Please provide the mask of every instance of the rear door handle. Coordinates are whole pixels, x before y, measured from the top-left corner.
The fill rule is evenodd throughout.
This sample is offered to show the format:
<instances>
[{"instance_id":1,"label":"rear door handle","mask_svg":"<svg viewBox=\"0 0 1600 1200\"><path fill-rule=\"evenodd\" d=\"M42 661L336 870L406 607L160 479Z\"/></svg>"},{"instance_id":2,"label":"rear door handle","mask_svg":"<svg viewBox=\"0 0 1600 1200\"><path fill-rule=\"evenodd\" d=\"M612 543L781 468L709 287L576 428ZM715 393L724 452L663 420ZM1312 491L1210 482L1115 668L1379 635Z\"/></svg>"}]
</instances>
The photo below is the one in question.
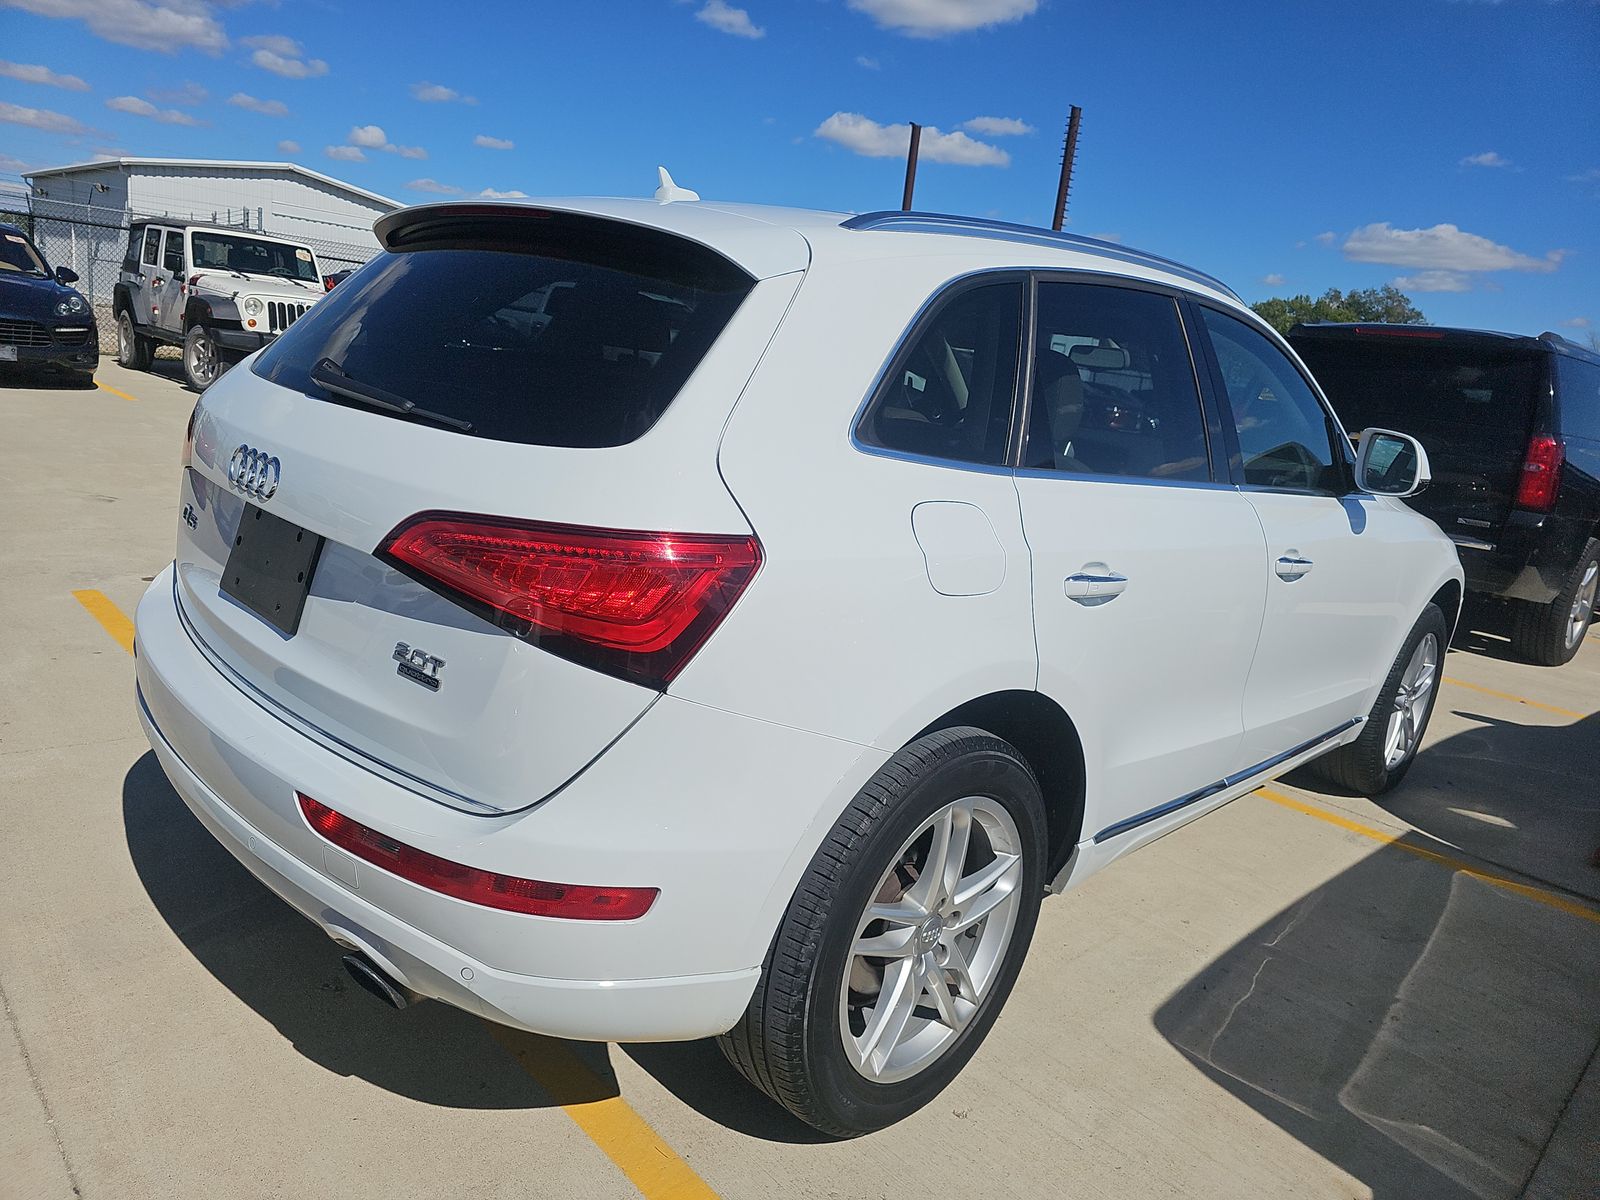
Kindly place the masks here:
<instances>
[{"instance_id":1,"label":"rear door handle","mask_svg":"<svg viewBox=\"0 0 1600 1200\"><path fill-rule=\"evenodd\" d=\"M1066 577L1064 587L1066 596L1082 604L1109 601L1124 591L1128 583L1127 577L1106 567L1104 563L1090 563L1082 570Z\"/></svg>"},{"instance_id":2,"label":"rear door handle","mask_svg":"<svg viewBox=\"0 0 1600 1200\"><path fill-rule=\"evenodd\" d=\"M1301 556L1294 550L1276 559L1275 572L1279 578L1287 582L1294 582L1310 572L1314 564L1312 560Z\"/></svg>"}]
</instances>

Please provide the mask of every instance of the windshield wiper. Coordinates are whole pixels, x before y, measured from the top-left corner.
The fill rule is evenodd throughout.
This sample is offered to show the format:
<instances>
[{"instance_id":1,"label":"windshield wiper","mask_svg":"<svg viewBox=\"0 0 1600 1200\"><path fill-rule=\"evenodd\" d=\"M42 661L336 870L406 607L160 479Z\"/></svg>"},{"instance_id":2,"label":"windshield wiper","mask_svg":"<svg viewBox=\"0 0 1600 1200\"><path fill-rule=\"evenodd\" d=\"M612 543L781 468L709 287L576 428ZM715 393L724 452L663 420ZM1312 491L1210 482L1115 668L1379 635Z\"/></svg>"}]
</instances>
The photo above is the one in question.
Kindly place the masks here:
<instances>
[{"instance_id":1,"label":"windshield wiper","mask_svg":"<svg viewBox=\"0 0 1600 1200\"><path fill-rule=\"evenodd\" d=\"M324 357L315 364L310 373L310 380L330 393L354 400L373 408L384 410L413 419L433 422L465 432L471 432L474 427L470 421L426 409L403 397L376 386L355 380L330 358Z\"/></svg>"}]
</instances>

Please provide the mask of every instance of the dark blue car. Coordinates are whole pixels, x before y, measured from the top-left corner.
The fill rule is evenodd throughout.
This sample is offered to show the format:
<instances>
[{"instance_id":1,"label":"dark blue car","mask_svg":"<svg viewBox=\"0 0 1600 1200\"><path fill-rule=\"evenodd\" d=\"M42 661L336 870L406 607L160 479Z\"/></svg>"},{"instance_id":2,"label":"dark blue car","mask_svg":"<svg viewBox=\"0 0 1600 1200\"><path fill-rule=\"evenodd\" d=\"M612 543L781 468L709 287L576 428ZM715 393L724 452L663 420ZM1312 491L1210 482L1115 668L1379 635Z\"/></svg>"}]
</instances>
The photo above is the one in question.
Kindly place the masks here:
<instances>
[{"instance_id":1,"label":"dark blue car","mask_svg":"<svg viewBox=\"0 0 1600 1200\"><path fill-rule=\"evenodd\" d=\"M98 337L93 311L83 296L70 285L79 278L74 271L60 266L52 273L38 249L24 231L13 225L0 223L0 379L27 365L46 366L70 373L83 383L91 382L98 358Z\"/></svg>"}]
</instances>

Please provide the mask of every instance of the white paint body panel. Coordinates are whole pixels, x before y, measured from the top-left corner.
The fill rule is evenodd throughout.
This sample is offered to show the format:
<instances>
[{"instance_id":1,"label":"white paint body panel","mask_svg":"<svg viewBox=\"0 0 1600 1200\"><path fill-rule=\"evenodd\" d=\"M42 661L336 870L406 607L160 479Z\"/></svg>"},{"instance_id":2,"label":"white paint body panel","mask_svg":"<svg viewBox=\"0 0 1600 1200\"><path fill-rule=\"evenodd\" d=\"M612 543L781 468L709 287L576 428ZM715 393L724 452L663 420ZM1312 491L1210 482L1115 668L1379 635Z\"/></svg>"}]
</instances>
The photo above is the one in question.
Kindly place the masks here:
<instances>
[{"instance_id":1,"label":"white paint body panel","mask_svg":"<svg viewBox=\"0 0 1600 1200\"><path fill-rule=\"evenodd\" d=\"M236 368L205 395L187 500L209 507L138 609L138 679L147 734L180 794L217 838L289 902L420 992L537 1032L584 1038L698 1038L733 1025L755 985L763 955L815 850L862 785L905 743L958 707L996 692L1038 692L1065 711L1085 749L1085 810L1061 884L1075 880L1359 731L1352 727L1311 748L1298 745L1366 712L1406 632L1430 597L1462 577L1453 547L1433 525L1392 500L1263 496L1224 486L1158 486L972 468L862 449L850 436L855 417L918 312L950 282L981 272L1038 267L1160 283L1236 307L1220 290L1114 254L949 234L845 231L831 214L623 200L558 202L563 207L664 228L726 254L762 280L664 417L634 444L607 450L554 450L485 441L303 397ZM757 535L763 564L726 619L662 695L559 659L501 632L390 571L371 554L402 519L433 508L607 527ZM483 869L560 882L660 887L657 904L638 921L601 923L518 916L446 898L333 851L299 817L296 789L405 844ZM328 577L317 575L299 636L286 640L215 592L234 506L225 463L241 442L280 456L284 475L269 510L330 538ZM442 691L431 694L395 676L385 648L397 639L447 659ZM1099 561L1130 578L1123 594L1083 606L1064 595L1064 576ZM1271 563L1290 548L1316 560L1311 576L1283 585ZM1147 817L1097 842L1094 833Z\"/></svg>"}]
</instances>

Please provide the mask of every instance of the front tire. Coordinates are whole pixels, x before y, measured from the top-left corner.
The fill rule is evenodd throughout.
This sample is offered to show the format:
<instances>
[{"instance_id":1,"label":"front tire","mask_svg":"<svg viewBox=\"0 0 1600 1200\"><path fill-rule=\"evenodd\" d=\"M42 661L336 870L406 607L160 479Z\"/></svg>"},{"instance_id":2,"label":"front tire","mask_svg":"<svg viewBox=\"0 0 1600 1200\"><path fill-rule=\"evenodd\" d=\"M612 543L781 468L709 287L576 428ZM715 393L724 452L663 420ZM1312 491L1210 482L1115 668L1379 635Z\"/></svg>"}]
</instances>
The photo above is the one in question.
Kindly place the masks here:
<instances>
[{"instance_id":1,"label":"front tire","mask_svg":"<svg viewBox=\"0 0 1600 1200\"><path fill-rule=\"evenodd\" d=\"M958 727L923 736L897 753L864 787L830 832L803 877L768 953L759 983L741 1022L719 1041L726 1056L747 1079L808 1125L836 1137L860 1136L901 1119L933 1100L975 1053L1009 995L1032 937L1045 887L1046 817L1039 783L1023 758L1005 741L974 727Z\"/></svg>"},{"instance_id":2,"label":"front tire","mask_svg":"<svg viewBox=\"0 0 1600 1200\"><path fill-rule=\"evenodd\" d=\"M1400 650L1358 738L1314 762L1313 769L1332 781L1361 795L1376 796L1396 788L1414 763L1435 704L1442 674L1447 634L1446 622L1439 608L1431 603L1425 607Z\"/></svg>"},{"instance_id":3,"label":"front tire","mask_svg":"<svg viewBox=\"0 0 1600 1200\"><path fill-rule=\"evenodd\" d=\"M1557 597L1545 606L1522 601L1515 602L1511 635L1512 647L1518 656L1535 665L1562 666L1576 656L1591 623L1600 586L1600 540L1590 539Z\"/></svg>"},{"instance_id":4,"label":"front tire","mask_svg":"<svg viewBox=\"0 0 1600 1200\"><path fill-rule=\"evenodd\" d=\"M183 351L183 362L186 379L191 387L201 393L218 378L225 368L220 350L214 334L203 325L194 325L187 331Z\"/></svg>"},{"instance_id":5,"label":"front tire","mask_svg":"<svg viewBox=\"0 0 1600 1200\"><path fill-rule=\"evenodd\" d=\"M137 333L130 311L124 308L117 317L117 362L125 368L142 371L148 370L153 356L153 348L150 339Z\"/></svg>"}]
</instances>

